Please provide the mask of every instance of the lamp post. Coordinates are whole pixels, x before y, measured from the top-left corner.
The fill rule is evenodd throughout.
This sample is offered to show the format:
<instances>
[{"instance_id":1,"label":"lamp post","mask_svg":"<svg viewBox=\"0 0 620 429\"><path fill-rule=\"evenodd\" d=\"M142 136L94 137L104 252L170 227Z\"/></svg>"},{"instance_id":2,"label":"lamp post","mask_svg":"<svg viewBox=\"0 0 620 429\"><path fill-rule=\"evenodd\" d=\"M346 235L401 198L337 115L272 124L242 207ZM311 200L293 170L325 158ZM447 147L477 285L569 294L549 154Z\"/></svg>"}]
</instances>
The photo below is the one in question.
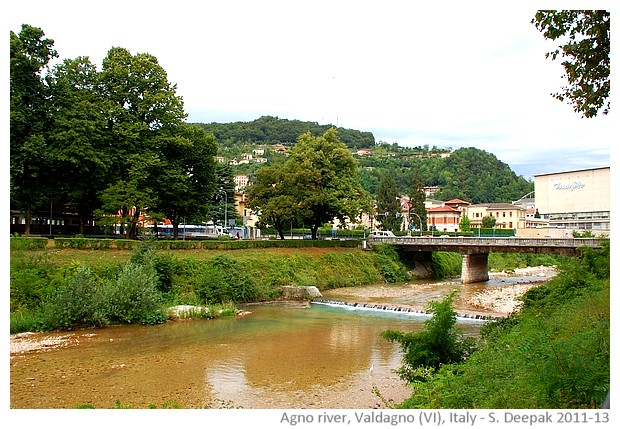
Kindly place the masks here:
<instances>
[{"instance_id":1,"label":"lamp post","mask_svg":"<svg viewBox=\"0 0 620 429\"><path fill-rule=\"evenodd\" d=\"M227 219L227 195L226 191L222 188L220 188L220 191L224 193L225 201L225 211L224 215L225 217L225 221L224 228L227 228L228 224Z\"/></svg>"},{"instance_id":2,"label":"lamp post","mask_svg":"<svg viewBox=\"0 0 620 429\"><path fill-rule=\"evenodd\" d=\"M418 217L418 218L420 222L420 236L422 236L422 222L421 218L418 214L414 212L410 212L410 214L412 214Z\"/></svg>"}]
</instances>

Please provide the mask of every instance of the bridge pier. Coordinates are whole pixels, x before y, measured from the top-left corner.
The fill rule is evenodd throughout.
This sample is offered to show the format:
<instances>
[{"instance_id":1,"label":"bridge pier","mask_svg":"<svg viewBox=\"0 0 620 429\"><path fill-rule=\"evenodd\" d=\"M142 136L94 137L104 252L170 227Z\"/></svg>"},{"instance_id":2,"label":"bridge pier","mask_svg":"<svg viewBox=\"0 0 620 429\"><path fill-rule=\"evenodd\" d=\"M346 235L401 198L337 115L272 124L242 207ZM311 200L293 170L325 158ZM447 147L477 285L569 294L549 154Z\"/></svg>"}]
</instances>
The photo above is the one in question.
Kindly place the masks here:
<instances>
[{"instance_id":1,"label":"bridge pier","mask_svg":"<svg viewBox=\"0 0 620 429\"><path fill-rule=\"evenodd\" d=\"M462 254L462 264L461 279L464 284L487 281L489 280L488 269L488 253L477 253L473 254Z\"/></svg>"}]
</instances>

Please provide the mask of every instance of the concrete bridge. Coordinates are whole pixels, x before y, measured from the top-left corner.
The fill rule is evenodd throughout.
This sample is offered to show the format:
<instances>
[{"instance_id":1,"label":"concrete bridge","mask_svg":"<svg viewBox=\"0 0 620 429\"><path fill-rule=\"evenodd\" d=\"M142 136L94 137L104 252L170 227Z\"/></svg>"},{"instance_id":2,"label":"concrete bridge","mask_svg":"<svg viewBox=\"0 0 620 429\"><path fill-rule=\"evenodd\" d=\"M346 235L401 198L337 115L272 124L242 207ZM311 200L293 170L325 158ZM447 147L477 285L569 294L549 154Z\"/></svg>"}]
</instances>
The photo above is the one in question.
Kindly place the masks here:
<instances>
[{"instance_id":1,"label":"concrete bridge","mask_svg":"<svg viewBox=\"0 0 620 429\"><path fill-rule=\"evenodd\" d=\"M463 257L461 279L464 283L474 283L488 280L488 254L492 252L505 253L540 253L570 255L579 255L582 247L601 248L601 243L605 240L589 238L575 238L557 239L553 238L485 237L404 237L392 237L370 238L367 243L371 248L374 243L389 243L407 252L418 252L423 255L428 253L430 260L430 253L434 251L455 252L460 253Z\"/></svg>"}]
</instances>

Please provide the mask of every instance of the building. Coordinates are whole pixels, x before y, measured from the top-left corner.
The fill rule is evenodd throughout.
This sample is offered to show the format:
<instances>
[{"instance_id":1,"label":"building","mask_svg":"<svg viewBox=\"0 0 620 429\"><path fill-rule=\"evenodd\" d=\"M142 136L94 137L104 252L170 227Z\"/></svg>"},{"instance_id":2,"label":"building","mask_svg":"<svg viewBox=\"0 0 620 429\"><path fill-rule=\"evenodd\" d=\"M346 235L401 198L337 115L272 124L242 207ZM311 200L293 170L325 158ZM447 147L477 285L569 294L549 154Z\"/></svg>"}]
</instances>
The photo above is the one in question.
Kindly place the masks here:
<instances>
[{"instance_id":1,"label":"building","mask_svg":"<svg viewBox=\"0 0 620 429\"><path fill-rule=\"evenodd\" d=\"M540 218L547 221L550 229L563 229L569 231L589 231L600 234L609 234L610 230L610 167L602 167L598 168L584 169L562 172L534 175L535 195L535 205Z\"/></svg>"},{"instance_id":2,"label":"building","mask_svg":"<svg viewBox=\"0 0 620 429\"><path fill-rule=\"evenodd\" d=\"M429 229L441 232L455 232L459 231L459 228L462 211L446 205L439 207L435 207L427 209L427 224Z\"/></svg>"},{"instance_id":3,"label":"building","mask_svg":"<svg viewBox=\"0 0 620 429\"><path fill-rule=\"evenodd\" d=\"M243 174L238 174L233 177L233 180L235 184L235 189L236 191L246 188L249 183L249 178L247 175Z\"/></svg>"},{"instance_id":4,"label":"building","mask_svg":"<svg viewBox=\"0 0 620 429\"><path fill-rule=\"evenodd\" d=\"M499 229L516 229L525 228L526 220L526 209L512 204L502 203L482 203L468 206L466 210L470 223L471 228L478 228L482 227L482 219L485 217L492 217L496 219L495 227Z\"/></svg>"},{"instance_id":5,"label":"building","mask_svg":"<svg viewBox=\"0 0 620 429\"><path fill-rule=\"evenodd\" d=\"M452 199L443 203L446 206L451 207L464 213L466 213L467 207L468 207L472 204L471 203L460 199Z\"/></svg>"}]
</instances>

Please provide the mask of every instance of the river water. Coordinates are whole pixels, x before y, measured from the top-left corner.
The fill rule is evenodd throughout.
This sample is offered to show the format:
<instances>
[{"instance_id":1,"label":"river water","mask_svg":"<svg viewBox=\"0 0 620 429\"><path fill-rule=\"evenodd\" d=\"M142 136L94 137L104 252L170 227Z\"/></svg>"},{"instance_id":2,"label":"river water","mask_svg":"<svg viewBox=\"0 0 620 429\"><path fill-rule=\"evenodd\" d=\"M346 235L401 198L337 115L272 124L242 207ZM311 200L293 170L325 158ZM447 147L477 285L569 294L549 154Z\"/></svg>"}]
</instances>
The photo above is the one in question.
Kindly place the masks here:
<instances>
[{"instance_id":1,"label":"river water","mask_svg":"<svg viewBox=\"0 0 620 429\"><path fill-rule=\"evenodd\" d=\"M400 402L412 393L393 371L402 363L399 345L382 339L380 333L385 330L420 331L429 315L364 309L347 306L317 304L281 303L246 307L251 313L243 317L208 320L176 321L154 326L118 326L59 333L36 333L27 337L28 341L49 341L50 346L10 355L10 408L70 408L86 404L99 408L112 408L118 400L122 406L142 408L175 404L182 408L234 408L257 409L308 408L355 408L384 407L387 402ZM451 282L432 284L419 282L405 285L382 285L334 290L324 293L324 299L362 302L381 302L424 307L429 300L437 300L458 285ZM477 335L484 321L459 317L459 325L467 335ZM497 286L493 280L484 284L460 286L464 293ZM467 307L465 300L459 299L460 311L477 310Z\"/></svg>"}]
</instances>

